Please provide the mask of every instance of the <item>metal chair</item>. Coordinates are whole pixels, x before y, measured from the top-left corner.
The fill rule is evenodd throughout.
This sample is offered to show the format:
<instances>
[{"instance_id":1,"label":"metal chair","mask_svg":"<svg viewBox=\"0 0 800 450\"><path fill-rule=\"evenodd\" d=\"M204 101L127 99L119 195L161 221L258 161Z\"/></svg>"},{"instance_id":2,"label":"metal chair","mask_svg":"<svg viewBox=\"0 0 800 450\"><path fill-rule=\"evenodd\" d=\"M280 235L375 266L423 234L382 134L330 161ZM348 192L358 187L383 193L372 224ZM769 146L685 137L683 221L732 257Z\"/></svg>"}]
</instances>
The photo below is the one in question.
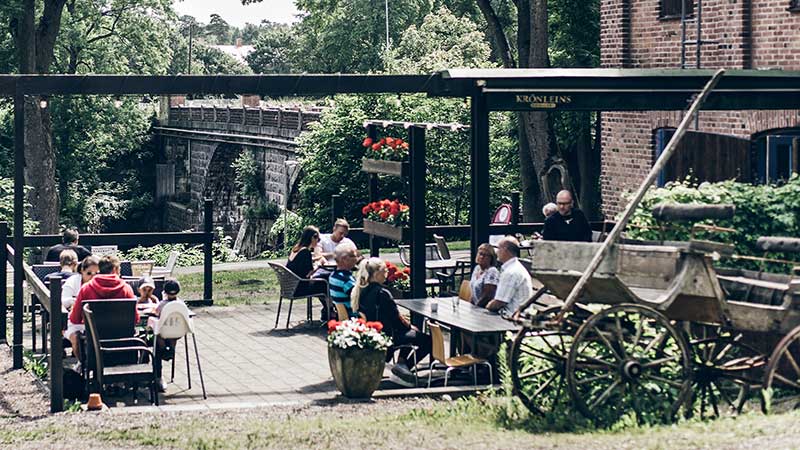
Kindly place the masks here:
<instances>
[{"instance_id":1,"label":"metal chair","mask_svg":"<svg viewBox=\"0 0 800 450\"><path fill-rule=\"evenodd\" d=\"M121 261L120 264L120 276L125 277L132 277L133 275L132 265L131 261Z\"/></svg>"},{"instance_id":2,"label":"metal chair","mask_svg":"<svg viewBox=\"0 0 800 450\"><path fill-rule=\"evenodd\" d=\"M153 344L153 354L156 355L156 348L159 336L163 339L179 339L183 338L185 345L185 352L188 387L191 390L191 379L189 363L189 354L187 333L192 335L197 365L204 399L208 399L207 398L196 339L192 320L189 316L189 311L185 303L177 301L170 301L163 308L153 330L154 337ZM172 357L171 378L170 382L174 381L175 369L175 357Z\"/></svg>"},{"instance_id":3,"label":"metal chair","mask_svg":"<svg viewBox=\"0 0 800 450\"><path fill-rule=\"evenodd\" d=\"M286 322L286 328L288 328L290 320L293 303L295 299L307 298L307 320L312 321L312 312L311 301L312 297L317 297L324 296L329 318L331 311L331 301L328 292L329 285L327 280L321 279L303 279L287 268L284 264L270 262L269 265L276 273L279 283L280 289L280 293L278 309L276 317L275 328L277 328L282 306L282 300L285 298L289 300L290 304ZM309 285L305 283L312 283L324 287L323 293L309 295L298 291L298 287Z\"/></svg>"},{"instance_id":4,"label":"metal chair","mask_svg":"<svg viewBox=\"0 0 800 450\"><path fill-rule=\"evenodd\" d=\"M440 288L443 284L447 285L451 274L443 272L437 272L426 269L426 278L425 283L427 288L431 290L432 295L435 288ZM436 261L444 259L438 249L437 244L433 243L427 243L425 246L425 261ZM410 245L399 245L398 248L399 254L399 258L402 264L408 267L411 267L410 258Z\"/></svg>"},{"instance_id":5,"label":"metal chair","mask_svg":"<svg viewBox=\"0 0 800 450\"><path fill-rule=\"evenodd\" d=\"M123 383L131 386L135 401L136 395L136 389L140 383L149 386L151 402L158 406L157 382L153 364L153 353L140 339L132 338L107 338L107 332L112 328L103 322L113 321L114 315L109 312L117 307L121 310L125 309L126 302L132 302L129 307L135 310L135 300L113 300L98 302L87 302L83 304L83 312L87 333L87 339L91 346L93 358L93 371L97 389L102 393L106 385L116 383ZM109 365L106 358L119 356L128 357L135 355L135 359L131 362ZM150 359L151 363L145 363L146 357ZM104 313L99 312L106 309ZM88 372L89 368L84 369Z\"/></svg>"},{"instance_id":6,"label":"metal chair","mask_svg":"<svg viewBox=\"0 0 800 450\"><path fill-rule=\"evenodd\" d=\"M446 388L450 371L461 368L471 367L473 372L474 385L477 386L477 365L486 365L489 369L489 385L493 384L492 371L491 364L485 359L476 357L470 354L461 355L453 357L447 357L445 353L444 337L440 325L432 321L428 321L428 329L430 330L432 341L432 345L428 378L428 388L430 388L432 379L433 368L436 363L442 364L446 367L444 385Z\"/></svg>"}]
</instances>

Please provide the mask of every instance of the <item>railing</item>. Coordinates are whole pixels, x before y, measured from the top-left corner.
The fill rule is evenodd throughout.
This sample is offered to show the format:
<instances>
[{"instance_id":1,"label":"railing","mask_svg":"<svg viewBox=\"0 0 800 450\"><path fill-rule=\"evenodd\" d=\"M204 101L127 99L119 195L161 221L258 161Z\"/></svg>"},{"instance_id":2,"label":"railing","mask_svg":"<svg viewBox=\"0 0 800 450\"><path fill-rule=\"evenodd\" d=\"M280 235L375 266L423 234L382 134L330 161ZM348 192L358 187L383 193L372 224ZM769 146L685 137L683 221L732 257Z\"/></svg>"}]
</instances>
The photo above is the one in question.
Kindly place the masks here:
<instances>
[{"instance_id":1,"label":"railing","mask_svg":"<svg viewBox=\"0 0 800 450\"><path fill-rule=\"evenodd\" d=\"M204 257L203 299L196 300L186 299L187 304L213 305L212 245L214 238L212 222L213 216L212 200L206 199L204 205L204 229L200 232L128 233L93 234L81 235L81 243L91 245L148 246L162 244L202 244ZM51 412L63 411L63 384L62 336L59 331L63 328L64 320L61 303L61 283L51 283L49 288L36 276L28 265L22 262L22 277L49 319L50 327L49 369L50 377ZM48 247L61 243L62 235L31 235L23 237L21 249L11 248L7 222L0 222L0 334L1 342L7 342L7 277L6 262L13 263L15 259L15 252L30 247ZM21 286L15 286L13 308L13 333L12 350L15 370L23 367L23 343L22 339L23 311L23 294ZM47 327L44 323L42 327L43 352L47 352L45 336ZM32 331L32 340L37 339L36 333ZM15 280L21 279L15 273Z\"/></svg>"},{"instance_id":2,"label":"railing","mask_svg":"<svg viewBox=\"0 0 800 450\"><path fill-rule=\"evenodd\" d=\"M170 122L205 122L225 124L234 124L280 128L300 131L307 130L310 123L318 121L322 111L318 109L307 110L286 108L234 107L198 106L194 107L184 106L170 107Z\"/></svg>"}]
</instances>

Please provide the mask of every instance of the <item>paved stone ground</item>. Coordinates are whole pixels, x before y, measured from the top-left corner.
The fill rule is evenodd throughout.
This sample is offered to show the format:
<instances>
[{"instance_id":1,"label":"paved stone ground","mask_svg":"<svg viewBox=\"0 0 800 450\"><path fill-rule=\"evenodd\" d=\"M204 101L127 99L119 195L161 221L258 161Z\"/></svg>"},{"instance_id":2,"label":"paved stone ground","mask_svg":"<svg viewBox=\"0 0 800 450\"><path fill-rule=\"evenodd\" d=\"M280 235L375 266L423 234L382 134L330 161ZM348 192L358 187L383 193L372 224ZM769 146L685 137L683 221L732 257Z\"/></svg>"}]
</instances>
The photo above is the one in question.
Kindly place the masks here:
<instances>
[{"instance_id":1,"label":"paved stone ground","mask_svg":"<svg viewBox=\"0 0 800 450\"><path fill-rule=\"evenodd\" d=\"M308 402L333 398L337 395L328 365L325 331L316 321L311 327L297 321L305 318L306 303L295 301L292 317L293 322L287 331L283 327L288 307L285 303L281 315L281 327L273 329L278 304L245 306L196 308L195 327L208 398L207 403ZM175 383L169 384L162 401L166 405L181 405L203 402L199 377L196 367L191 339L189 345L192 389L188 390L183 342L179 342L176 349ZM169 381L169 365L164 368L165 379ZM314 310L316 318L319 309L315 303Z\"/></svg>"}]
</instances>

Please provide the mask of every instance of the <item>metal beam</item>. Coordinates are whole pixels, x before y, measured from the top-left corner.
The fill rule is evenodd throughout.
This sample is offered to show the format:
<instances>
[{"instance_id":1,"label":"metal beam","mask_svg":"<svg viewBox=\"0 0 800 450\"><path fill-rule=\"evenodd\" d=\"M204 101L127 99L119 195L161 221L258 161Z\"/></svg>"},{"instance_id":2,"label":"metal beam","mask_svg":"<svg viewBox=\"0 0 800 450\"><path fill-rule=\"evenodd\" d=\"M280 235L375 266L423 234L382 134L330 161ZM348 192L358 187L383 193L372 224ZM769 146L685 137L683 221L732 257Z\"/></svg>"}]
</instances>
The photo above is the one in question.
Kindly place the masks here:
<instances>
[{"instance_id":1,"label":"metal beam","mask_svg":"<svg viewBox=\"0 0 800 450\"><path fill-rule=\"evenodd\" d=\"M191 244L201 244L211 241L206 233L202 232L163 232L161 233L111 233L96 235L88 234L80 236L80 243L87 245L149 246L160 244L176 244L180 243ZM60 235L29 235L24 237L24 247L47 247L60 244L63 237Z\"/></svg>"},{"instance_id":2,"label":"metal beam","mask_svg":"<svg viewBox=\"0 0 800 450\"><path fill-rule=\"evenodd\" d=\"M412 125L409 129L410 155L410 163L411 167L409 181L410 191L411 241L411 286L412 298L426 298L426 251L425 247L426 239L425 233L426 217L425 197L426 187L426 145L425 138L426 128Z\"/></svg>"},{"instance_id":3,"label":"metal beam","mask_svg":"<svg viewBox=\"0 0 800 450\"><path fill-rule=\"evenodd\" d=\"M213 302L213 265L212 244L214 235L213 222L213 201L208 198L204 200L204 233L205 241L203 245L204 257L204 274L203 278L204 292L204 299Z\"/></svg>"}]
</instances>

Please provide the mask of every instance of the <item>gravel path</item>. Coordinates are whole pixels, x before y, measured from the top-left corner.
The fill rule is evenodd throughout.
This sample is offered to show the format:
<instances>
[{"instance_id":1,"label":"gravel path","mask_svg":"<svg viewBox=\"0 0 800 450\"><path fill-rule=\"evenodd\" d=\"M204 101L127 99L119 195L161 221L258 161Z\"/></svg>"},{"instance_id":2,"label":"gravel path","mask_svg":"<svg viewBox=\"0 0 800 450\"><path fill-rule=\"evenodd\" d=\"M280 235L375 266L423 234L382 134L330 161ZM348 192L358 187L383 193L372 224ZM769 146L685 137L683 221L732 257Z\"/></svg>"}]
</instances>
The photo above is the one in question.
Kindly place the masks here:
<instances>
[{"instance_id":1,"label":"gravel path","mask_svg":"<svg viewBox=\"0 0 800 450\"><path fill-rule=\"evenodd\" d=\"M12 370L12 357L10 348L5 345L0 345L0 394L0 420L11 418L23 420L28 420L46 415L49 410L49 400L43 384L39 383L27 372L23 370Z\"/></svg>"}]
</instances>

